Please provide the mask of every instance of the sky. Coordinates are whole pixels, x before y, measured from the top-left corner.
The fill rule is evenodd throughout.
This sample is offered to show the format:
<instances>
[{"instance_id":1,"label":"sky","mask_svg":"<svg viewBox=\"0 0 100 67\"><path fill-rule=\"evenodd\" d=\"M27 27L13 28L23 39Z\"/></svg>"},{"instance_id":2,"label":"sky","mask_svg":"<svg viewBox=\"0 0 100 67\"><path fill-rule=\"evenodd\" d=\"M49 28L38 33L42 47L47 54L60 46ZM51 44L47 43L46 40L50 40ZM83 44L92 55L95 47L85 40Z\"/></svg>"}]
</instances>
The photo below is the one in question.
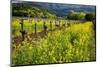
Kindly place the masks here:
<instances>
[{"instance_id":1,"label":"sky","mask_svg":"<svg viewBox=\"0 0 100 67\"><path fill-rule=\"evenodd\" d=\"M92 0L12 0L13 3L17 3L18 1L22 2L20 1L32 1L41 2L45 2L58 3L65 3L74 4L78 4L91 5L96 5L96 1L94 0L90 1Z\"/></svg>"}]
</instances>

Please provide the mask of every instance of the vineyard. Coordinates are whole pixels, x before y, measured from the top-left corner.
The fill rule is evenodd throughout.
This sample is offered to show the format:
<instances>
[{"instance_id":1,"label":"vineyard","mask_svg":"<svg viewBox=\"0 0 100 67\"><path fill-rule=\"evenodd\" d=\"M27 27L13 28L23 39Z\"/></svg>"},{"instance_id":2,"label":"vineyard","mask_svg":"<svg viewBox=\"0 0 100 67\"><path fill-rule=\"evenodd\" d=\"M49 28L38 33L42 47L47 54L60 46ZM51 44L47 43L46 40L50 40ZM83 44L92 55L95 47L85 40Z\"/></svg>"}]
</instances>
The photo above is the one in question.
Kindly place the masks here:
<instances>
[{"instance_id":1,"label":"vineyard","mask_svg":"<svg viewBox=\"0 0 100 67\"><path fill-rule=\"evenodd\" d=\"M14 0L11 5L12 10L11 33L11 62L12 66L30 65L47 64L55 64L66 63L79 62L96 61L96 6L84 5L68 4L52 3L40 2L36 2L30 1L32 2L24 1L20 1Z\"/></svg>"},{"instance_id":2,"label":"vineyard","mask_svg":"<svg viewBox=\"0 0 100 67\"><path fill-rule=\"evenodd\" d=\"M61 20L51 19L34 19L30 18L25 19L13 18L12 21L12 62L14 65L18 65L35 64L45 64L58 63L75 62L90 61L94 61L96 60L96 56L95 49L96 51L95 40L95 33L94 26L92 22L93 21L87 21L71 20L67 20L59 19ZM23 31L24 33L24 34L22 33Z\"/></svg>"}]
</instances>

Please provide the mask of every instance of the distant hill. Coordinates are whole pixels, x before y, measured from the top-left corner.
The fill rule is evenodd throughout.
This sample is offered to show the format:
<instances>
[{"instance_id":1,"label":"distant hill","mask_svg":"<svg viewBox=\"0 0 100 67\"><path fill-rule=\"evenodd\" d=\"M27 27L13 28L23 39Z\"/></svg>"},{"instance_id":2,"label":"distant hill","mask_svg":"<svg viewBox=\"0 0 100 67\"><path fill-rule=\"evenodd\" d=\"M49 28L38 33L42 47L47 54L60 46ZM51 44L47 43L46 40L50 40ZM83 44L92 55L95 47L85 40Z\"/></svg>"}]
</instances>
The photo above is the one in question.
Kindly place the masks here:
<instances>
[{"instance_id":1,"label":"distant hill","mask_svg":"<svg viewBox=\"0 0 100 67\"><path fill-rule=\"evenodd\" d=\"M57 16L62 16L60 17L65 16L72 10L73 10L77 12L84 12L88 13L91 12L95 12L96 9L95 6L83 5L79 5L69 4L65 4L51 3L37 2L30 2L22 1L20 2L13 2L12 6L13 4L13 6L22 5L22 4L28 6L41 8L45 10L45 9L49 11L53 14L55 13Z\"/></svg>"},{"instance_id":2,"label":"distant hill","mask_svg":"<svg viewBox=\"0 0 100 67\"><path fill-rule=\"evenodd\" d=\"M67 13L69 13L71 10L74 10L75 12L95 12L95 6L89 6L89 5L75 5L75 4L41 3L41 2L33 2L33 3L32 2L28 2L27 4L31 4L32 5L33 4L33 7L35 5L42 7L42 8L46 8L46 9L53 10L58 16L65 16ZM34 4L33 4L34 3Z\"/></svg>"}]
</instances>

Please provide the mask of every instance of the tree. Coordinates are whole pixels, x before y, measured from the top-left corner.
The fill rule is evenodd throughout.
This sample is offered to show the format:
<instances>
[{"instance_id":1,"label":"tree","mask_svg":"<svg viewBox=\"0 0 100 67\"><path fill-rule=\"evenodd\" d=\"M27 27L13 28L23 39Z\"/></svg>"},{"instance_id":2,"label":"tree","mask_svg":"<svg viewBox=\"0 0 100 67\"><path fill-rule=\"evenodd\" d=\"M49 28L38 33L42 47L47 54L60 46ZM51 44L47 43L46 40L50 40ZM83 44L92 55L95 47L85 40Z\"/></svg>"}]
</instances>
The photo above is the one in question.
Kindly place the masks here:
<instances>
[{"instance_id":1,"label":"tree","mask_svg":"<svg viewBox=\"0 0 100 67\"><path fill-rule=\"evenodd\" d=\"M70 11L67 16L68 19L75 20L80 20L84 19L85 15L85 13L84 12L80 12Z\"/></svg>"},{"instance_id":2,"label":"tree","mask_svg":"<svg viewBox=\"0 0 100 67\"><path fill-rule=\"evenodd\" d=\"M93 21L96 17L94 13L87 13L85 16L85 20L89 21Z\"/></svg>"}]
</instances>

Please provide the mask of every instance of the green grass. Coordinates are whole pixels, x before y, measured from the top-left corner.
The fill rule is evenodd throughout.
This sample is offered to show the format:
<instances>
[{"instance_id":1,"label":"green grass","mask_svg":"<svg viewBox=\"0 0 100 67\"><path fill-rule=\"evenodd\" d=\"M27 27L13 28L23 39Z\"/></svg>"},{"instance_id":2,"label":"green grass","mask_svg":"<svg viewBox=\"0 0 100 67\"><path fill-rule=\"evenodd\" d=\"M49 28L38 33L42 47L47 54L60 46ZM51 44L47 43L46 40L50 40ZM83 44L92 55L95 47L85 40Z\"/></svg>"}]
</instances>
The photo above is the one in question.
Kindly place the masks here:
<instances>
[{"instance_id":1,"label":"green grass","mask_svg":"<svg viewBox=\"0 0 100 67\"><path fill-rule=\"evenodd\" d=\"M90 22L85 22L87 23L79 24L74 24L71 26L67 28L64 28L60 30L52 31L54 32L49 32L46 37L42 38L38 39L40 40L35 40L30 37L29 36L30 40L31 41L27 41L27 40L26 38L24 42L22 42L22 46L20 43L19 47L16 43L12 44L13 45L12 54L12 64L17 65L35 64L41 64L58 63L73 62L90 61L94 61L96 60L95 49L96 51L95 40L95 36L93 26L94 25Z\"/></svg>"}]
</instances>

